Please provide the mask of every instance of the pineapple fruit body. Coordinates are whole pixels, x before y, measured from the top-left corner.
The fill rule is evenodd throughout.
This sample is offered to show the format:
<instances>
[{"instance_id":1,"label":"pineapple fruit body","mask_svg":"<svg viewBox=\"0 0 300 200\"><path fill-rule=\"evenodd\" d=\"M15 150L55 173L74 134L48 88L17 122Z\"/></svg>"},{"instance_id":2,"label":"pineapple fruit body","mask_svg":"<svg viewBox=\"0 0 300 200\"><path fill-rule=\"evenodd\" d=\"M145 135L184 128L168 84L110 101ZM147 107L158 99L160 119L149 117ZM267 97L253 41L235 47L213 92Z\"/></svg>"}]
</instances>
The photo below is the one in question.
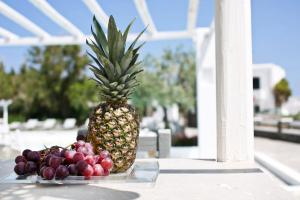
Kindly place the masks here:
<instances>
[{"instance_id":1,"label":"pineapple fruit body","mask_svg":"<svg viewBox=\"0 0 300 200\"><path fill-rule=\"evenodd\" d=\"M94 26L90 29L94 38L87 40L87 44L91 49L94 54L88 53L93 61L90 65L90 69L94 75L93 79L96 83L101 99L104 102L98 105L90 116L88 135L87 140L93 144L96 150L102 149L107 150L111 154L114 165L112 171L116 173L126 171L134 162L136 155L137 144L139 129L139 122L137 113L133 107L127 104L129 97L138 85L137 75L144 70L139 66L142 62L138 61L139 51L143 44L136 46L138 40L145 30L145 29L138 35L128 47L126 45L127 37L133 20L127 27L123 33L117 28L114 18L110 15L108 26L107 37L101 26L95 17L93 19Z\"/></svg>"},{"instance_id":2,"label":"pineapple fruit body","mask_svg":"<svg viewBox=\"0 0 300 200\"><path fill-rule=\"evenodd\" d=\"M113 105L102 103L97 106L94 111L90 116L89 121L89 126L87 140L92 143L97 151L101 150L106 150L110 152L114 164L111 172L116 173L124 172L132 166L136 157L137 144L139 132L139 123L138 116L134 108L128 104L122 105Z\"/></svg>"}]
</instances>

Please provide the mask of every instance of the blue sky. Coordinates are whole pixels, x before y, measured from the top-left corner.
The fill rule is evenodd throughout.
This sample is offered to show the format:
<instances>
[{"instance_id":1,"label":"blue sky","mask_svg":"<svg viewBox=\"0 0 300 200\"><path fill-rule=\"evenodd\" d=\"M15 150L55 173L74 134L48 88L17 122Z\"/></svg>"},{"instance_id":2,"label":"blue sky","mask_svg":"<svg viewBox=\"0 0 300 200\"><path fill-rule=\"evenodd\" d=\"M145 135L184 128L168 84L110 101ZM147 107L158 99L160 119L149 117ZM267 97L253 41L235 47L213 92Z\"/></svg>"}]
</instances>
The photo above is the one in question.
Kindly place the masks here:
<instances>
[{"instance_id":1,"label":"blue sky","mask_svg":"<svg viewBox=\"0 0 300 200\"><path fill-rule=\"evenodd\" d=\"M300 5L300 1L296 0L252 0L252 20L253 42L253 63L274 63L283 66L287 73L287 77L290 82L294 95L300 95ZM148 6L158 30L182 30L186 28L188 0L148 0ZM84 4L79 0L48 0L48 2L85 33L89 33L91 20L92 15ZM42 28L52 34L59 35L64 35L66 32L44 15L26 0L3 0L3 1L23 14ZM98 0L107 14L113 14L121 28L124 28L129 21L138 15L132 0ZM3 61L7 70L12 68L18 69L21 63L25 60L28 47L13 46L15 47L0 47L0 61ZM168 47L172 48L181 45L187 49L193 48L192 40L173 40L171 41L164 41L148 42L143 49L143 54L148 54L160 55L163 49ZM197 23L198 26L208 26L213 16L214 10L214 0L201 0L200 5ZM22 36L31 36L32 34L0 14L0 26L12 31ZM141 20L138 16L136 22L133 28L134 32L140 31L144 26Z\"/></svg>"}]
</instances>

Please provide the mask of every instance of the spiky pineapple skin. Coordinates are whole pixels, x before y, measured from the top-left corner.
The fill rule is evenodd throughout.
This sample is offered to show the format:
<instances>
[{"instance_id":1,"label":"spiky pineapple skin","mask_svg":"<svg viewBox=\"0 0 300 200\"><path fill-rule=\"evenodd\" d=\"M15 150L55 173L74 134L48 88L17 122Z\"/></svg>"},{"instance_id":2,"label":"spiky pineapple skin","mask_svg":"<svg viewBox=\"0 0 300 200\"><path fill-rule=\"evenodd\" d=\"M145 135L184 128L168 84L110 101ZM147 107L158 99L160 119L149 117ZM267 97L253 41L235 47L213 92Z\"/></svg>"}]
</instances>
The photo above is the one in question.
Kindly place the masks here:
<instances>
[{"instance_id":1,"label":"spiky pineapple skin","mask_svg":"<svg viewBox=\"0 0 300 200\"><path fill-rule=\"evenodd\" d=\"M132 166L136 157L137 144L138 140L139 130L139 118L135 109L131 106L127 104L119 105L114 105L106 103L102 103L97 106L91 114L89 118L89 122L87 140L92 143L97 151L106 150L110 152L114 164L113 166L112 173L119 173L124 172Z\"/></svg>"}]
</instances>

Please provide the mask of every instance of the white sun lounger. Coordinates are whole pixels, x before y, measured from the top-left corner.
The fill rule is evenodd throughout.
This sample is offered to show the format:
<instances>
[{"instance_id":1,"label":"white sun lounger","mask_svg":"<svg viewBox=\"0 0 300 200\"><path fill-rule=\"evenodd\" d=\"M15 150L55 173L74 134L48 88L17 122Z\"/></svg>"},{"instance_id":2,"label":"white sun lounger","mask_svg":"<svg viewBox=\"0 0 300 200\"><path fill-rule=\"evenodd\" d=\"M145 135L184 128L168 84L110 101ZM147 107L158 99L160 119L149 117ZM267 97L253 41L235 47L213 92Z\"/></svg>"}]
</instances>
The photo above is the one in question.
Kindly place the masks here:
<instances>
[{"instance_id":1,"label":"white sun lounger","mask_svg":"<svg viewBox=\"0 0 300 200\"><path fill-rule=\"evenodd\" d=\"M54 129L56 124L57 124L57 120L52 118L48 118L50 119L47 119L44 121L42 123L41 129L46 130Z\"/></svg>"},{"instance_id":2,"label":"white sun lounger","mask_svg":"<svg viewBox=\"0 0 300 200\"><path fill-rule=\"evenodd\" d=\"M61 128L66 129L72 129L76 128L76 119L74 118L69 118L65 119L65 120L63 124L63 127Z\"/></svg>"},{"instance_id":3,"label":"white sun lounger","mask_svg":"<svg viewBox=\"0 0 300 200\"><path fill-rule=\"evenodd\" d=\"M27 120L27 121L24 125L24 129L29 130L37 129L39 125L39 121L36 119L31 119Z\"/></svg>"}]
</instances>

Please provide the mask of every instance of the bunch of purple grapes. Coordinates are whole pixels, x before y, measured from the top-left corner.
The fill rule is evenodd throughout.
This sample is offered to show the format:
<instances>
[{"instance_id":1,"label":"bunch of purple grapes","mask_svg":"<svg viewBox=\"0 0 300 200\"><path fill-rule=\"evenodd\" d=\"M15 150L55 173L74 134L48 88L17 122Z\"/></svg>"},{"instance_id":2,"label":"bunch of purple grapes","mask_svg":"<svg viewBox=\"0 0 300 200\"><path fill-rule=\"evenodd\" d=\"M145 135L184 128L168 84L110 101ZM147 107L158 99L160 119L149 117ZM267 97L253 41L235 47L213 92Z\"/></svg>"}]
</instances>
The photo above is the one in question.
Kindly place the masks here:
<instances>
[{"instance_id":1,"label":"bunch of purple grapes","mask_svg":"<svg viewBox=\"0 0 300 200\"><path fill-rule=\"evenodd\" d=\"M54 146L49 149L42 151L42 157L41 152L33 151L27 149L23 151L22 155L16 157L15 162L16 162L15 171L18 175L25 175L32 174L36 173L46 180L59 179L63 179L69 176L83 176L87 178L94 176L108 176L113 166L113 162L108 151L104 150L99 153L99 155L95 155L93 148L93 146L89 143L79 140L73 144L71 149L62 148L60 147Z\"/></svg>"},{"instance_id":2,"label":"bunch of purple grapes","mask_svg":"<svg viewBox=\"0 0 300 200\"><path fill-rule=\"evenodd\" d=\"M22 152L22 155L20 155L15 158L15 162L16 164L14 168L14 171L19 175L33 174L36 173L40 165L40 161L41 157L40 152L36 151L32 151L28 149L27 149Z\"/></svg>"}]
</instances>

